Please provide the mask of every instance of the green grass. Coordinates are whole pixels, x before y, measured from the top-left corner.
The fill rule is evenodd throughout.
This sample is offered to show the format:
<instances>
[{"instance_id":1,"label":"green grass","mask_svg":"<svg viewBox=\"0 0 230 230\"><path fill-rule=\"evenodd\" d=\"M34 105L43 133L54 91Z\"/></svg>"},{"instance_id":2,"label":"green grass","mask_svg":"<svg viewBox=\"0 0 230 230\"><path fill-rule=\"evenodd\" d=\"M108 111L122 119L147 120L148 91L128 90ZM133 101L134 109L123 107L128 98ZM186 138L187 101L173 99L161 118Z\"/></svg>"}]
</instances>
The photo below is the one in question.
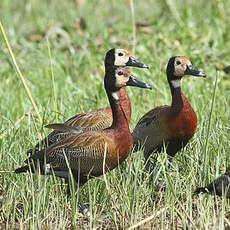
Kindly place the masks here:
<instances>
[{"instance_id":1,"label":"green grass","mask_svg":"<svg viewBox=\"0 0 230 230\"><path fill-rule=\"evenodd\" d=\"M204 185L222 173L230 162L229 154L230 150L230 76L222 71L219 73L209 132L208 128L216 75L215 66L230 65L230 0L194 1L171 0L159 1L134 1L136 23L146 23L146 27L136 26L136 57L150 66L150 71L132 69L140 78L153 85L153 90L127 89L132 102L131 130L141 116L155 106L170 103L170 91L166 81L165 70L168 59L173 55L184 55L190 58L194 66L204 70L207 75L206 79L187 77L183 80L183 90L198 116L198 130L191 142L173 160L169 160L164 152L157 159L154 176L151 180L143 170L144 162L142 151L134 153L118 168L106 174L107 188L103 176L89 181L80 191L77 201L65 198L65 186L59 178L34 175L14 175L13 170L21 165L26 157L26 150L34 145L40 137L49 133L42 126L32 106L16 73L2 36L0 40L0 125L0 169L11 173L0 173L0 228L17 229L39 229L104 228L125 229L152 215L152 219L140 227L166 229L188 228L192 229L223 229L230 221L230 204L227 200L204 195L191 196L196 187ZM103 85L103 77L104 71L103 62L106 51L110 48L119 46L132 50L133 38L133 25L129 1L87 1L80 6L73 1L0 0L0 17L20 68L22 72L45 124L64 120L72 115L102 107L108 104ZM92 217L87 219L79 214L77 204L79 199L88 204ZM166 189L157 189L156 182L159 178L166 183ZM205 152L207 155L205 164L204 157Z\"/></svg>"}]
</instances>

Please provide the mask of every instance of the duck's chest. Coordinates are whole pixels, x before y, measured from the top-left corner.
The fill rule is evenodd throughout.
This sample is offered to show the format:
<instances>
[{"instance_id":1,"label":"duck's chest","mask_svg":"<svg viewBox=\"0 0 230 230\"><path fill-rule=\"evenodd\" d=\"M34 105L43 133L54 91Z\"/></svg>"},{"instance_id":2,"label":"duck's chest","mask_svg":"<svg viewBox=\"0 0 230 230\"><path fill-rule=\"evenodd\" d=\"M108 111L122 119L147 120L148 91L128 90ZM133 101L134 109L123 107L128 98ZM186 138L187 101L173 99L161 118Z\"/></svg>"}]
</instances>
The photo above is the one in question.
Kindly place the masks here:
<instances>
[{"instance_id":1,"label":"duck's chest","mask_svg":"<svg viewBox=\"0 0 230 230\"><path fill-rule=\"evenodd\" d=\"M117 149L117 153L119 153L119 158L120 160L124 160L129 154L133 146L133 144L132 137L130 132L118 132L115 138Z\"/></svg>"},{"instance_id":2,"label":"duck's chest","mask_svg":"<svg viewBox=\"0 0 230 230\"><path fill-rule=\"evenodd\" d=\"M190 105L186 104L185 105L181 111L177 114L174 116L169 116L168 121L168 128L171 137L191 138L194 134L196 132L197 124L197 116L196 114Z\"/></svg>"},{"instance_id":3,"label":"duck's chest","mask_svg":"<svg viewBox=\"0 0 230 230\"><path fill-rule=\"evenodd\" d=\"M111 167L113 168L117 166L117 164L122 163L128 156L132 149L133 145L132 137L130 133L131 132L125 132L121 131L119 132L113 133L113 145L109 152L110 152L110 158L111 156L110 164L112 164Z\"/></svg>"}]
</instances>

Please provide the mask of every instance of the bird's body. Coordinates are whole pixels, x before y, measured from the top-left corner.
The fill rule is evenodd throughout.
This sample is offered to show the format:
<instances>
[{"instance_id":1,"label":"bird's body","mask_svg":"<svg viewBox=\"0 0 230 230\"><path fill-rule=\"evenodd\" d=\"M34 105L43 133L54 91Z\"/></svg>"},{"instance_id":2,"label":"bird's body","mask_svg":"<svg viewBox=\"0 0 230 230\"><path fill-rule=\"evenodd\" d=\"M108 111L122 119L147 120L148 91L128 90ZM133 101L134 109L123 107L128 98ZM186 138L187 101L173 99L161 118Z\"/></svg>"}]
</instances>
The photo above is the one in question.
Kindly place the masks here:
<instances>
[{"instance_id":1,"label":"bird's body","mask_svg":"<svg viewBox=\"0 0 230 230\"><path fill-rule=\"evenodd\" d=\"M186 97L184 95L181 89L180 81L187 67L184 67L184 72L178 70L178 75L176 75L176 69L174 62L180 60L180 63L184 63L186 66L191 65L190 61L184 57L174 57L169 63L167 69L167 76L171 91L172 98L172 102L170 106L160 106L153 109L143 116L137 124L132 134L134 144L136 148L143 146L144 150L144 154L147 161L152 152L160 152L165 145L166 151L170 156L174 156L181 148L187 144L196 131L197 125L197 116ZM197 71L197 74L204 75L202 72ZM172 70L168 68L173 68Z\"/></svg>"},{"instance_id":2,"label":"bird's body","mask_svg":"<svg viewBox=\"0 0 230 230\"><path fill-rule=\"evenodd\" d=\"M126 118L123 115L123 111L119 103L117 106L117 115L119 116L118 125L113 125L115 127L97 131L89 131L73 135L54 144L37 154L32 155L29 160L35 162L39 159L40 164L43 164L46 158L46 162L53 171L49 171L50 175L54 172L57 176L64 177L68 176L68 168L66 160L68 159L69 165L72 171L73 175L80 175L80 182L84 183L88 175L95 177L103 174L103 166L104 154L106 150L105 165L105 172L114 168L127 157L132 147L132 139ZM45 173L44 168L41 172Z\"/></svg>"},{"instance_id":3,"label":"bird's body","mask_svg":"<svg viewBox=\"0 0 230 230\"><path fill-rule=\"evenodd\" d=\"M230 198L230 167L228 167L225 173L216 179L208 185L209 186L197 188L195 192L194 193L195 195L201 193L215 194L219 196L223 196L223 194L226 198Z\"/></svg>"},{"instance_id":4,"label":"bird's body","mask_svg":"<svg viewBox=\"0 0 230 230\"><path fill-rule=\"evenodd\" d=\"M173 106L163 106L157 107L150 111L143 117L141 119L132 133L133 139L136 144L139 142L143 144L145 153L149 154L155 150L160 151L164 144L167 148L167 152L170 156L174 156L177 151L181 149L195 133L197 126L197 117L194 111L185 96L181 93L181 101L182 105L181 110L173 112Z\"/></svg>"}]
</instances>

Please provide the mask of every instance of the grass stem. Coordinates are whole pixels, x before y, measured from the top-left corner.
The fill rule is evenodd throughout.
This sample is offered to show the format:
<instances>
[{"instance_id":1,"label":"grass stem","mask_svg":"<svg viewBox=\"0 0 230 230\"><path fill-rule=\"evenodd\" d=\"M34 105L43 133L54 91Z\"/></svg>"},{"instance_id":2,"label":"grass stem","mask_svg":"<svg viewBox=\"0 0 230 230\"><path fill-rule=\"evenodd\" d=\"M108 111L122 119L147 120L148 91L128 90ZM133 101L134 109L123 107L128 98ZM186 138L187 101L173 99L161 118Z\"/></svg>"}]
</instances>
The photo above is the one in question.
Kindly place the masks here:
<instances>
[{"instance_id":1,"label":"grass stem","mask_svg":"<svg viewBox=\"0 0 230 230\"><path fill-rule=\"evenodd\" d=\"M216 75L214 87L212 97L211 108L208 121L208 127L207 134L206 138L204 151L203 164L203 177L202 181L206 183L205 178L207 178L208 170L209 161L208 152L208 146L210 134L211 127L212 117L215 101L217 85L218 75L218 71L216 68Z\"/></svg>"},{"instance_id":2,"label":"grass stem","mask_svg":"<svg viewBox=\"0 0 230 230\"><path fill-rule=\"evenodd\" d=\"M58 109L57 96L55 84L54 75L53 67L52 58L50 47L50 44L48 38L47 39L47 44L49 56L50 63L51 77L52 79L53 93L55 101L55 110L56 122L58 122Z\"/></svg>"},{"instance_id":3,"label":"grass stem","mask_svg":"<svg viewBox=\"0 0 230 230\"><path fill-rule=\"evenodd\" d=\"M25 90L29 99L30 100L33 107L38 117L41 124L42 124L42 119L39 113L39 111L31 94L29 89L21 72L18 66L13 52L11 47L9 43L3 26L1 20L0 23L0 29L3 37L6 44L11 57L17 73L19 77L23 84Z\"/></svg>"},{"instance_id":4,"label":"grass stem","mask_svg":"<svg viewBox=\"0 0 230 230\"><path fill-rule=\"evenodd\" d=\"M133 0L128 1L130 2L130 8L132 20L132 29L133 35L133 39L132 43L133 41L132 48L132 54L135 55L136 43L136 28L135 17L135 13L134 4Z\"/></svg>"}]
</instances>

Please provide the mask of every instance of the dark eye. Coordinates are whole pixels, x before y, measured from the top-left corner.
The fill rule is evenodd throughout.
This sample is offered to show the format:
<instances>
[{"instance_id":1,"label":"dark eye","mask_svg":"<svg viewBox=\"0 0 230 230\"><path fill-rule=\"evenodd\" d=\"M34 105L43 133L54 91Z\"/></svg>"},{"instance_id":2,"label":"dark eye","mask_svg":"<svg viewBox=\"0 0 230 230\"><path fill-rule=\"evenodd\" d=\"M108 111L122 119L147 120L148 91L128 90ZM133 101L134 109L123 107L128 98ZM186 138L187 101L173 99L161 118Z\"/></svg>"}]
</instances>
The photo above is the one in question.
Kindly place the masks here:
<instances>
[{"instance_id":1,"label":"dark eye","mask_svg":"<svg viewBox=\"0 0 230 230\"><path fill-rule=\"evenodd\" d=\"M120 71L118 73L119 76L123 75L123 73L124 72Z\"/></svg>"},{"instance_id":2,"label":"dark eye","mask_svg":"<svg viewBox=\"0 0 230 230\"><path fill-rule=\"evenodd\" d=\"M176 64L179 65L182 63L180 61L176 61Z\"/></svg>"},{"instance_id":3,"label":"dark eye","mask_svg":"<svg viewBox=\"0 0 230 230\"><path fill-rule=\"evenodd\" d=\"M123 53L119 52L118 55L119 56L123 56Z\"/></svg>"}]
</instances>

